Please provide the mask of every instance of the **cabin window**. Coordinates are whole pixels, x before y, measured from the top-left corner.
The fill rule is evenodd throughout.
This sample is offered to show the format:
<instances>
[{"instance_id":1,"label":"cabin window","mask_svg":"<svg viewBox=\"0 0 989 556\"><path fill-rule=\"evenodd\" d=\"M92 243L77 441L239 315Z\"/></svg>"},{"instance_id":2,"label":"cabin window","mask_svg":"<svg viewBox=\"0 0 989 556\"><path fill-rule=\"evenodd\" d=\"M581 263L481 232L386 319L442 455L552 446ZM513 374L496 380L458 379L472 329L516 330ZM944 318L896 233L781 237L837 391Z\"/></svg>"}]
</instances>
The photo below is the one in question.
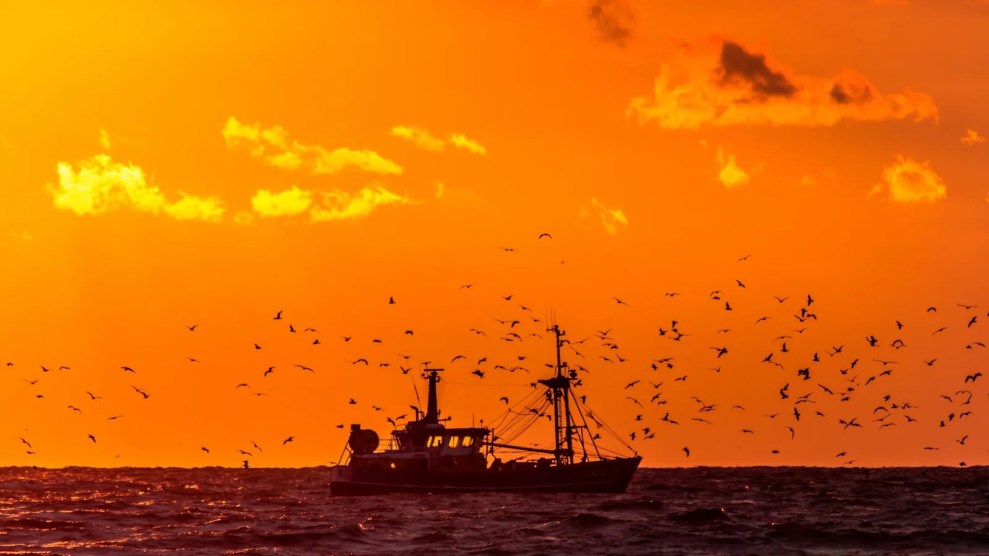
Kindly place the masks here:
<instances>
[{"instance_id":1,"label":"cabin window","mask_svg":"<svg viewBox=\"0 0 989 556\"><path fill-rule=\"evenodd\" d=\"M462 446L467 447L471 446L473 443L473 438L468 436L469 437L464 437L462 442Z\"/></svg>"},{"instance_id":2,"label":"cabin window","mask_svg":"<svg viewBox=\"0 0 989 556\"><path fill-rule=\"evenodd\" d=\"M395 461L390 463L390 468L393 469L397 468L396 467Z\"/></svg>"},{"instance_id":3,"label":"cabin window","mask_svg":"<svg viewBox=\"0 0 989 556\"><path fill-rule=\"evenodd\" d=\"M455 448L459 446L460 437L454 436L450 436L448 446L451 448Z\"/></svg>"},{"instance_id":4,"label":"cabin window","mask_svg":"<svg viewBox=\"0 0 989 556\"><path fill-rule=\"evenodd\" d=\"M440 447L443 443L443 438L438 436L430 436L427 443L427 447Z\"/></svg>"}]
</instances>

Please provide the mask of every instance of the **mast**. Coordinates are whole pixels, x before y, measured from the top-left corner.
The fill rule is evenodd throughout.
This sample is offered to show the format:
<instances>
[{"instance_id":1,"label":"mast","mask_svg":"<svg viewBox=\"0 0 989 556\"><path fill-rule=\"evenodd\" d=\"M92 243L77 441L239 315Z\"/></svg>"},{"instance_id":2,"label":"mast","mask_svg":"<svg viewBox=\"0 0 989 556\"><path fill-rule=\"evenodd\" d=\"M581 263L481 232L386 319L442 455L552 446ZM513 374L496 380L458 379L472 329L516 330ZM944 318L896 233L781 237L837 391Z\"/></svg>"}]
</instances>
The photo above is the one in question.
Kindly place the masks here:
<instances>
[{"instance_id":1,"label":"mast","mask_svg":"<svg viewBox=\"0 0 989 556\"><path fill-rule=\"evenodd\" d=\"M554 454L558 464L568 464L573 462L573 422L569 403L571 379L567 371L568 367L561 359L561 349L565 332L560 329L559 325L555 324L547 330L554 333L556 356L556 375L551 379L538 381L550 388L549 392L553 406L554 438Z\"/></svg>"}]
</instances>

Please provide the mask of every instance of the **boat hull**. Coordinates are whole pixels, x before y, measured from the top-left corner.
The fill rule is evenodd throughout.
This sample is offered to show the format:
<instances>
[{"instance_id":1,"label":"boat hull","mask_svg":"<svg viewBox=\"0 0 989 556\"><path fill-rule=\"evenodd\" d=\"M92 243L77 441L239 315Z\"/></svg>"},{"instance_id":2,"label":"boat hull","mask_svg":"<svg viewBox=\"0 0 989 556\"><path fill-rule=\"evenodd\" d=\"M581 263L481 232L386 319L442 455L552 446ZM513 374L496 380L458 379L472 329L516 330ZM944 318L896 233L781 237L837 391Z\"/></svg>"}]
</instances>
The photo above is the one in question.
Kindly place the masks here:
<instances>
[{"instance_id":1,"label":"boat hull","mask_svg":"<svg viewBox=\"0 0 989 556\"><path fill-rule=\"evenodd\" d=\"M331 468L330 495L370 495L396 493L454 493L477 492L581 492L620 493L625 491L640 462L642 457L632 457L579 463L564 466L526 467L515 469L507 467L497 470L488 469L475 471L420 471L364 468L342 465Z\"/></svg>"}]
</instances>

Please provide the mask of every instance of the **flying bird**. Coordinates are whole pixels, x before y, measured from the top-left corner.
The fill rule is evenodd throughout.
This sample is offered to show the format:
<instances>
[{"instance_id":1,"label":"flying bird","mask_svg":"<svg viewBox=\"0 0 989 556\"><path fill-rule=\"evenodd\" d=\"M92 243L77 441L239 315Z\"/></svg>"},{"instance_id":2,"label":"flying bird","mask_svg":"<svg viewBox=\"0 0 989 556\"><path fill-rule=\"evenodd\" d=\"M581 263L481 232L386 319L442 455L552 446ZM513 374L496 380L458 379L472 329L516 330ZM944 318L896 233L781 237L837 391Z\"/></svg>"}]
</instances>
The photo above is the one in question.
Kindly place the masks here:
<instances>
[{"instance_id":1,"label":"flying bird","mask_svg":"<svg viewBox=\"0 0 989 556\"><path fill-rule=\"evenodd\" d=\"M539 235L537 239L541 239L545 237L545 238L552 239L552 238L551 234L547 233L544 232Z\"/></svg>"},{"instance_id":2,"label":"flying bird","mask_svg":"<svg viewBox=\"0 0 989 556\"><path fill-rule=\"evenodd\" d=\"M294 441L294 436L290 436L283 440L282 444L284 445L290 442Z\"/></svg>"}]
</instances>

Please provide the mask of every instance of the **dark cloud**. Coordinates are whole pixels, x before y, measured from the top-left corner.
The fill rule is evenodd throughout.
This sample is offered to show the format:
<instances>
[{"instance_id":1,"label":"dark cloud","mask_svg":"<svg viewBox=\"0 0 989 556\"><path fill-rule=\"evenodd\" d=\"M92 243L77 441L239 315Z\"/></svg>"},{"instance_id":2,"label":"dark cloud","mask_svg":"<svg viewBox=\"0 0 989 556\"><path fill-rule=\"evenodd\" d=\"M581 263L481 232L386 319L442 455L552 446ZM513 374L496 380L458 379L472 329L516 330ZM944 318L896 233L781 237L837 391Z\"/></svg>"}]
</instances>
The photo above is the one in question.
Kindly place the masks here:
<instances>
[{"instance_id":1,"label":"dark cloud","mask_svg":"<svg viewBox=\"0 0 989 556\"><path fill-rule=\"evenodd\" d=\"M841 86L839 83L835 83L832 88L829 94L832 99L836 102L840 104L848 103L851 99Z\"/></svg>"},{"instance_id":2,"label":"dark cloud","mask_svg":"<svg viewBox=\"0 0 989 556\"><path fill-rule=\"evenodd\" d=\"M843 83L835 82L829 94L832 100L839 104L847 104L851 103L858 104L863 104L867 103L873 99L872 88L867 82L856 82L849 78L845 78Z\"/></svg>"},{"instance_id":3,"label":"dark cloud","mask_svg":"<svg viewBox=\"0 0 989 556\"><path fill-rule=\"evenodd\" d=\"M589 10L589 16L595 23L602 37L606 41L614 43L623 48L626 41L631 35L631 25L634 19L630 7L622 0L594 0Z\"/></svg>"},{"instance_id":4,"label":"dark cloud","mask_svg":"<svg viewBox=\"0 0 989 556\"><path fill-rule=\"evenodd\" d=\"M721 59L722 82L742 81L748 84L753 92L764 95L789 97L796 91L796 87L780 72L775 72L768 67L763 55L751 54L738 44L730 42L724 42L722 46Z\"/></svg>"}]
</instances>

